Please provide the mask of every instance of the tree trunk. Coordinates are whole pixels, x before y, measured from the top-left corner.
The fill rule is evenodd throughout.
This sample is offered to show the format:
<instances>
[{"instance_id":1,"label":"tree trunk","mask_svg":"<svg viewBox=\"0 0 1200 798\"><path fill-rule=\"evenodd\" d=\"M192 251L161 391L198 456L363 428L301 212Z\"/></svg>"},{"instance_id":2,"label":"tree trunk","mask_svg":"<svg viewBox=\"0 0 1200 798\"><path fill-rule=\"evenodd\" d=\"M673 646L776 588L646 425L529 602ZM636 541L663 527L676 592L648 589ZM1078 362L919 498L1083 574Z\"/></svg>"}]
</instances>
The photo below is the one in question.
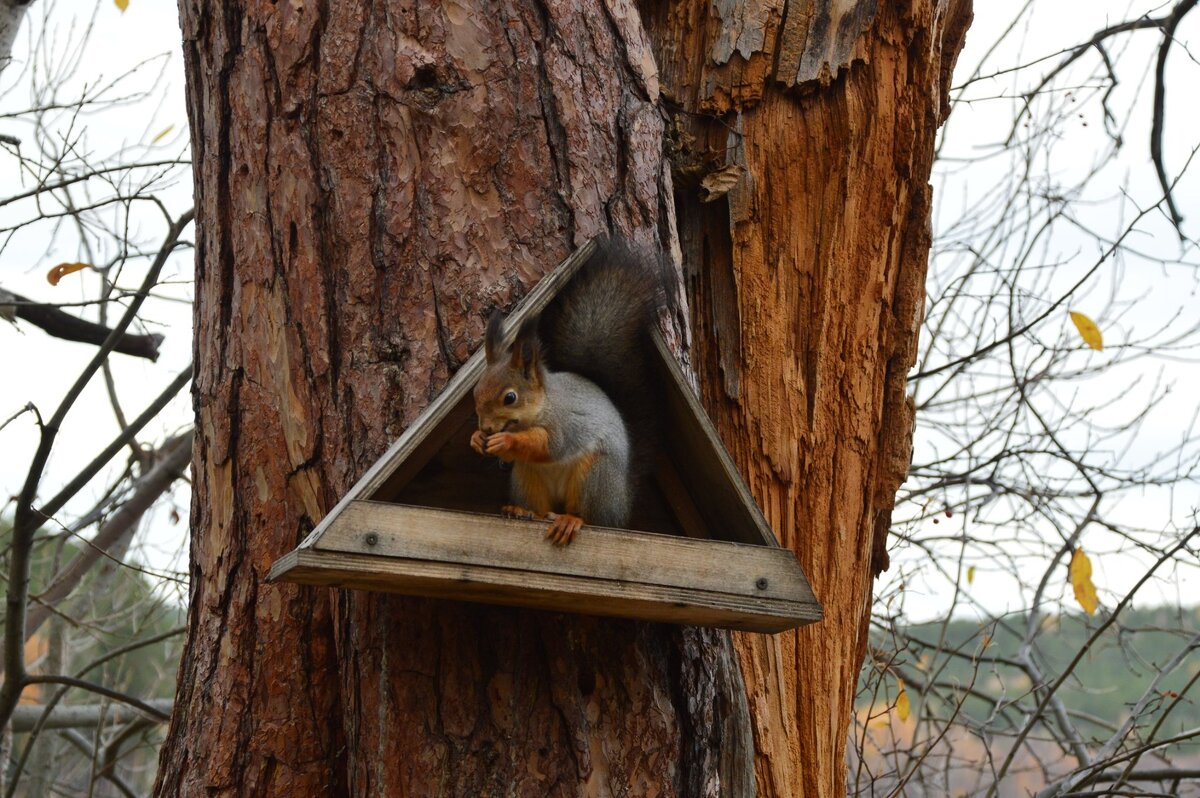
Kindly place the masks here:
<instances>
[{"instance_id":1,"label":"tree trunk","mask_svg":"<svg viewBox=\"0 0 1200 798\"><path fill-rule=\"evenodd\" d=\"M670 171L664 157L658 78L640 21L629 3L586 0L540 4L521 2L248 3L180 0L197 194L196 399L197 417L189 632L172 723L160 760L158 795L414 796L753 795L748 711L727 633L263 583L270 564L297 543L438 391L481 340L487 310L510 305L575 246L605 230L675 247Z\"/></svg>"},{"instance_id":2,"label":"tree trunk","mask_svg":"<svg viewBox=\"0 0 1200 798\"><path fill-rule=\"evenodd\" d=\"M887 566L886 539L895 492L904 478L911 454L912 412L905 394L905 376L915 360L930 236L930 177L936 129L945 118L950 75L972 13L970 0L763 2L645 3L644 15L665 90L677 108L672 127L680 235L694 330L694 353L706 406L782 543L796 551L826 612L823 623L776 637L736 635L753 720L758 794L769 796L843 796L845 745L869 624L872 579ZM704 204L702 175L733 166L744 173L729 194Z\"/></svg>"},{"instance_id":3,"label":"tree trunk","mask_svg":"<svg viewBox=\"0 0 1200 798\"><path fill-rule=\"evenodd\" d=\"M877 566L892 495L903 473L911 428L902 387L914 346L928 240L929 167L947 79L968 15L965 3L859 4L841 24L782 1L651 4L645 31L631 4L617 1L243 4L180 0L197 186L196 381L197 427L189 638L157 788L159 795L775 796L840 794L845 737L869 608L872 558ZM478 344L489 307L508 306L574 246L607 229L684 251L705 398L774 527L798 551L830 619L798 635L737 638L751 703L724 633L262 583L271 562L294 546L427 403ZM650 40L679 113L672 121L676 174L689 180L729 161L747 170L731 194L702 207L691 184L679 193L682 241L676 241L671 174L663 150L665 113Z\"/></svg>"},{"instance_id":4,"label":"tree trunk","mask_svg":"<svg viewBox=\"0 0 1200 798\"><path fill-rule=\"evenodd\" d=\"M20 27L21 22L32 0L0 0L0 73L11 63L11 51Z\"/></svg>"}]
</instances>

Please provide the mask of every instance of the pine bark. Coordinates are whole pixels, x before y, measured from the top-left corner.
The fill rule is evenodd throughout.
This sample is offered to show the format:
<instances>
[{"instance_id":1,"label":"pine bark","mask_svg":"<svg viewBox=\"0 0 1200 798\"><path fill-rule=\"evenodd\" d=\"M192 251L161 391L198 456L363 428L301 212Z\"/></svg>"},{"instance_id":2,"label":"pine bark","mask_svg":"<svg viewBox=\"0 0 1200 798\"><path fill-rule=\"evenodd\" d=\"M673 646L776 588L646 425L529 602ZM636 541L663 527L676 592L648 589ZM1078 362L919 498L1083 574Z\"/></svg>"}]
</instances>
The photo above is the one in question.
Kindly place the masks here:
<instances>
[{"instance_id":1,"label":"pine bark","mask_svg":"<svg viewBox=\"0 0 1200 798\"><path fill-rule=\"evenodd\" d=\"M180 1L197 196L195 454L189 629L172 724L160 760L157 795L404 796L705 796L753 794L748 714L729 635L710 631L263 583L271 563L295 545L428 402L481 341L487 310L510 305L576 245L605 230L674 248L671 177L663 152L663 115L653 58L635 9L617 0L330 3Z\"/></svg>"},{"instance_id":2,"label":"pine bark","mask_svg":"<svg viewBox=\"0 0 1200 798\"><path fill-rule=\"evenodd\" d=\"M842 793L846 729L893 495L906 466L912 424L903 389L922 306L934 133L945 112L945 89L970 14L967 0L839 3L731 0L647 4L642 13L620 0L328 3L180 0L197 191L196 380L197 427L189 636L157 787L158 795L834 796ZM828 620L796 634L735 640L722 633L263 583L271 562L294 546L427 403L480 341L487 309L510 305L576 245L602 230L627 234L683 252L694 326L694 354L706 403L783 543L799 552ZM701 178L727 164L744 170L733 191L703 205Z\"/></svg>"},{"instance_id":3,"label":"pine bark","mask_svg":"<svg viewBox=\"0 0 1200 798\"><path fill-rule=\"evenodd\" d=\"M706 406L782 544L795 550L826 613L824 622L779 637L735 636L752 714L758 791L763 796L843 796L847 734L869 627L872 581L887 565L886 539L894 498L910 462L913 416L905 391L906 374L915 360L930 239L931 172L936 131L948 112L949 79L971 17L971 0L910 0L892 3L763 0L736 2L644 4L643 17L675 115L669 129L674 146L679 225L694 332L693 353ZM729 193L715 198L703 178L730 167L742 175Z\"/></svg>"}]
</instances>

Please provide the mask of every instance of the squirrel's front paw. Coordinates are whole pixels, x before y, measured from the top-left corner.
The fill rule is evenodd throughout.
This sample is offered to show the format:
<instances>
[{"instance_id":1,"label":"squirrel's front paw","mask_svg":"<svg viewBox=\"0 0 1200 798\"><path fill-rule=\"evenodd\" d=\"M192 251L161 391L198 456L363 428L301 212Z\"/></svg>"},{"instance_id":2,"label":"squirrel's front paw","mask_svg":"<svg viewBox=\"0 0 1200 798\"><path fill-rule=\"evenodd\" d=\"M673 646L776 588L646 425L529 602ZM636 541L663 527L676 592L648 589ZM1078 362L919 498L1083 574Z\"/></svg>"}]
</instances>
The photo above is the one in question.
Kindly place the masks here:
<instances>
[{"instance_id":1,"label":"squirrel's front paw","mask_svg":"<svg viewBox=\"0 0 1200 798\"><path fill-rule=\"evenodd\" d=\"M548 513L547 516L552 522L545 538L552 541L555 545L564 546L570 544L585 522L581 517L569 514Z\"/></svg>"},{"instance_id":2,"label":"squirrel's front paw","mask_svg":"<svg viewBox=\"0 0 1200 798\"><path fill-rule=\"evenodd\" d=\"M516 451L517 443L516 438L511 433L503 432L498 432L487 437L485 445L485 453L507 461L514 459Z\"/></svg>"},{"instance_id":3,"label":"squirrel's front paw","mask_svg":"<svg viewBox=\"0 0 1200 798\"><path fill-rule=\"evenodd\" d=\"M480 454L486 454L486 445L488 436L481 430L476 429L472 434L470 441L470 447Z\"/></svg>"}]
</instances>

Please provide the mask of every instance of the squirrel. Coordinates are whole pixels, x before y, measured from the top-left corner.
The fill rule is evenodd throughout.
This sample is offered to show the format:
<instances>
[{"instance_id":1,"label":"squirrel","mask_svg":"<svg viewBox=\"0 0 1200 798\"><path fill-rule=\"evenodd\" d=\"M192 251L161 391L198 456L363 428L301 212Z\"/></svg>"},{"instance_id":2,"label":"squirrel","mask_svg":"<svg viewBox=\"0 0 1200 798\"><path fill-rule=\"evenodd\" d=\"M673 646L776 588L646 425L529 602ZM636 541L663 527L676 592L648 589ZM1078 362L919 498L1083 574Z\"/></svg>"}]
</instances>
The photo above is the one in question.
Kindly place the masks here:
<instances>
[{"instance_id":1,"label":"squirrel","mask_svg":"<svg viewBox=\"0 0 1200 798\"><path fill-rule=\"evenodd\" d=\"M652 463L658 426L648 356L652 345L650 335L663 309L674 309L672 285L674 272L662 254L640 250L621 239L605 238L547 311L523 324L511 347L503 347L502 315L497 309L490 317L485 338L486 367L473 392L479 423L469 442L474 451L511 463L510 502L500 509L505 516L551 521L546 538L563 547L571 542L585 523L619 527L628 524L639 482Z\"/></svg>"}]
</instances>

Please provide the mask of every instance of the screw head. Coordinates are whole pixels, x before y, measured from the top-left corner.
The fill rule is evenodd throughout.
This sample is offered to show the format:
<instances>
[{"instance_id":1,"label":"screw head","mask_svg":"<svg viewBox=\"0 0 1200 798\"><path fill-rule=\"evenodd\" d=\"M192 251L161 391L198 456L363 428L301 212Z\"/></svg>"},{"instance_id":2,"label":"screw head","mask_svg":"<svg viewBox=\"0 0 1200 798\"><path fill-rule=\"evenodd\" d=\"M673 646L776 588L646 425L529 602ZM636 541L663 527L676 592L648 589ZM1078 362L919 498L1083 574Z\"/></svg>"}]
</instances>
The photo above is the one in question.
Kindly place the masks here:
<instances>
[{"instance_id":1,"label":"screw head","mask_svg":"<svg viewBox=\"0 0 1200 798\"><path fill-rule=\"evenodd\" d=\"M764 577L760 577L756 580L755 585L759 590L764 590L768 588L769 583L767 578Z\"/></svg>"},{"instance_id":2,"label":"screw head","mask_svg":"<svg viewBox=\"0 0 1200 798\"><path fill-rule=\"evenodd\" d=\"M365 541L367 545L372 547L378 544L379 540L377 533L368 533L365 537Z\"/></svg>"}]
</instances>

